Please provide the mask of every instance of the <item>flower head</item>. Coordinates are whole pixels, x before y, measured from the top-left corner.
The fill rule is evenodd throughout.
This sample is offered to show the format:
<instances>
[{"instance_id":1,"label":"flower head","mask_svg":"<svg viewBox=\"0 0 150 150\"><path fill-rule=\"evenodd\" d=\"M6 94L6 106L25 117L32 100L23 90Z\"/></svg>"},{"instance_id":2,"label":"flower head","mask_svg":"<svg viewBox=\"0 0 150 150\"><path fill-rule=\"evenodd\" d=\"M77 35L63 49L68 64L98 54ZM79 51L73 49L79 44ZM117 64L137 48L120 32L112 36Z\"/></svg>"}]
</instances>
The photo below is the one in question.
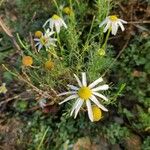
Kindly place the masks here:
<instances>
[{"instance_id":1,"label":"flower head","mask_svg":"<svg viewBox=\"0 0 150 150\"><path fill-rule=\"evenodd\" d=\"M93 121L99 121L102 117L102 112L100 108L95 105L93 107L92 105L93 117Z\"/></svg>"},{"instance_id":2,"label":"flower head","mask_svg":"<svg viewBox=\"0 0 150 150\"><path fill-rule=\"evenodd\" d=\"M53 62L50 60L49 60L45 62L44 67L45 69L50 70L54 68L54 62Z\"/></svg>"},{"instance_id":3,"label":"flower head","mask_svg":"<svg viewBox=\"0 0 150 150\"><path fill-rule=\"evenodd\" d=\"M33 60L31 56L23 56L22 60L22 64L25 66L31 66L33 64Z\"/></svg>"},{"instance_id":4,"label":"flower head","mask_svg":"<svg viewBox=\"0 0 150 150\"><path fill-rule=\"evenodd\" d=\"M35 46L38 46L38 51L40 51L40 50L43 46L47 48L50 48L51 44L53 46L57 46L55 45L55 41L58 41L54 38L51 38L51 37L54 33L54 32L49 30L48 28L43 36L43 33L39 38L35 38L34 41L37 42Z\"/></svg>"},{"instance_id":5,"label":"flower head","mask_svg":"<svg viewBox=\"0 0 150 150\"><path fill-rule=\"evenodd\" d=\"M68 15L71 15L72 11L73 10L69 7L64 7L63 10L64 13Z\"/></svg>"},{"instance_id":6,"label":"flower head","mask_svg":"<svg viewBox=\"0 0 150 150\"><path fill-rule=\"evenodd\" d=\"M73 91L63 92L65 93L61 93L57 96L67 95L71 95L65 99L61 102L58 104L61 104L70 100L75 99L76 99L76 102L74 104L70 115L72 116L75 111L75 115L74 118L76 118L78 113L84 102L85 102L87 107L89 119L93 122L94 120L94 115L92 111L91 101L97 106L104 111L108 111L98 100L96 97L96 96L106 101L108 101L108 99L103 95L98 92L99 91L107 90L110 87L107 84L101 85L97 87L94 86L98 85L98 84L103 81L102 77L96 80L92 83L88 85L87 84L86 75L83 71L82 76L82 83L80 80L74 73L74 75L77 81L79 87L72 85L68 85L68 87ZM95 111L95 107L93 110ZM98 120L97 118L96 120Z\"/></svg>"},{"instance_id":7,"label":"flower head","mask_svg":"<svg viewBox=\"0 0 150 150\"><path fill-rule=\"evenodd\" d=\"M35 34L36 39L37 38L41 38L43 35L44 34L40 31L36 31Z\"/></svg>"},{"instance_id":8,"label":"flower head","mask_svg":"<svg viewBox=\"0 0 150 150\"><path fill-rule=\"evenodd\" d=\"M63 25L67 30L67 25L66 24L62 18L55 14L51 17L51 18L46 21L43 26L44 27L48 24L49 24L49 28L53 31L55 27L57 33L61 32L60 31L60 29Z\"/></svg>"},{"instance_id":9,"label":"flower head","mask_svg":"<svg viewBox=\"0 0 150 150\"><path fill-rule=\"evenodd\" d=\"M0 95L1 93L5 94L7 92L6 83L3 83L0 87Z\"/></svg>"},{"instance_id":10,"label":"flower head","mask_svg":"<svg viewBox=\"0 0 150 150\"><path fill-rule=\"evenodd\" d=\"M118 27L120 27L123 32L125 29L123 25L123 24L127 24L127 22L123 20L118 18L116 15L112 15L112 16L105 17L107 18L103 21L102 22L99 26L100 27L102 27L105 23L106 25L104 29L104 33L105 32L109 29L111 29L111 33L114 35L116 35L117 31L118 31Z\"/></svg>"}]
</instances>

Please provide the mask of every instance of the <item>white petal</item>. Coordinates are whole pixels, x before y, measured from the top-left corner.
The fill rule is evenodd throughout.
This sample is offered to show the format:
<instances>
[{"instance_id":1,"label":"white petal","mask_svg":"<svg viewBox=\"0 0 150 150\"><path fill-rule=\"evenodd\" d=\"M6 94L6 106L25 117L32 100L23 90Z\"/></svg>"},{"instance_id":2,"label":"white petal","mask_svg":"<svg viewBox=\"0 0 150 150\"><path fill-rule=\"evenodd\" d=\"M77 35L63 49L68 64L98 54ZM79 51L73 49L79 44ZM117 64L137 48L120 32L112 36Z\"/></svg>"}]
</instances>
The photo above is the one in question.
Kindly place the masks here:
<instances>
[{"instance_id":1,"label":"white petal","mask_svg":"<svg viewBox=\"0 0 150 150\"><path fill-rule=\"evenodd\" d=\"M86 102L88 113L89 118L93 123L93 114L90 100L86 100Z\"/></svg>"},{"instance_id":2,"label":"white petal","mask_svg":"<svg viewBox=\"0 0 150 150\"><path fill-rule=\"evenodd\" d=\"M51 30L52 32L54 28L54 21L51 19L50 18L49 26Z\"/></svg>"},{"instance_id":3,"label":"white petal","mask_svg":"<svg viewBox=\"0 0 150 150\"><path fill-rule=\"evenodd\" d=\"M101 86L100 86L93 89L91 90L94 92L102 90L106 90L110 87L106 84Z\"/></svg>"},{"instance_id":4,"label":"white petal","mask_svg":"<svg viewBox=\"0 0 150 150\"><path fill-rule=\"evenodd\" d=\"M76 91L80 89L79 88L73 85L68 85L70 84L66 85L71 89Z\"/></svg>"},{"instance_id":5,"label":"white petal","mask_svg":"<svg viewBox=\"0 0 150 150\"><path fill-rule=\"evenodd\" d=\"M82 84L80 80L75 73L74 76L75 77L77 81L79 86L82 87Z\"/></svg>"},{"instance_id":6,"label":"white petal","mask_svg":"<svg viewBox=\"0 0 150 150\"><path fill-rule=\"evenodd\" d=\"M72 110L70 114L71 117L73 113L76 108L77 105L80 99L79 97L74 104L72 108Z\"/></svg>"},{"instance_id":7,"label":"white petal","mask_svg":"<svg viewBox=\"0 0 150 150\"><path fill-rule=\"evenodd\" d=\"M34 41L40 41L40 39L36 38L34 38Z\"/></svg>"},{"instance_id":8,"label":"white petal","mask_svg":"<svg viewBox=\"0 0 150 150\"><path fill-rule=\"evenodd\" d=\"M40 49L44 46L41 44L39 44L38 49L38 51L39 53Z\"/></svg>"},{"instance_id":9,"label":"white petal","mask_svg":"<svg viewBox=\"0 0 150 150\"><path fill-rule=\"evenodd\" d=\"M103 78L101 76L100 78L91 83L88 87L91 88L95 87L96 85L103 81Z\"/></svg>"},{"instance_id":10,"label":"white petal","mask_svg":"<svg viewBox=\"0 0 150 150\"><path fill-rule=\"evenodd\" d=\"M101 27L105 24L107 23L108 19L107 18L101 22L99 26L100 27Z\"/></svg>"},{"instance_id":11,"label":"white petal","mask_svg":"<svg viewBox=\"0 0 150 150\"><path fill-rule=\"evenodd\" d=\"M108 98L101 94L97 92L93 92L91 93L101 98L106 101L108 101Z\"/></svg>"},{"instance_id":12,"label":"white petal","mask_svg":"<svg viewBox=\"0 0 150 150\"><path fill-rule=\"evenodd\" d=\"M118 21L118 25L119 25L122 31L126 30L125 29L123 25L120 21Z\"/></svg>"},{"instance_id":13,"label":"white petal","mask_svg":"<svg viewBox=\"0 0 150 150\"><path fill-rule=\"evenodd\" d=\"M118 26L117 22L113 23L112 24L112 34L115 35L116 35L116 34L118 30Z\"/></svg>"},{"instance_id":14,"label":"white petal","mask_svg":"<svg viewBox=\"0 0 150 150\"><path fill-rule=\"evenodd\" d=\"M82 82L83 86L87 86L86 75L86 73L84 72L82 72Z\"/></svg>"},{"instance_id":15,"label":"white petal","mask_svg":"<svg viewBox=\"0 0 150 150\"><path fill-rule=\"evenodd\" d=\"M45 34L46 37L48 37L52 36L55 32L53 31L49 31L49 30L48 28Z\"/></svg>"},{"instance_id":16,"label":"white petal","mask_svg":"<svg viewBox=\"0 0 150 150\"><path fill-rule=\"evenodd\" d=\"M41 42L37 42L35 45L35 47L39 45L40 43Z\"/></svg>"},{"instance_id":17,"label":"white petal","mask_svg":"<svg viewBox=\"0 0 150 150\"><path fill-rule=\"evenodd\" d=\"M50 19L49 19L44 23L43 27L44 29L47 24L48 23L50 22Z\"/></svg>"},{"instance_id":18,"label":"white petal","mask_svg":"<svg viewBox=\"0 0 150 150\"><path fill-rule=\"evenodd\" d=\"M61 21L64 27L67 29L67 26L63 19L61 19Z\"/></svg>"},{"instance_id":19,"label":"white petal","mask_svg":"<svg viewBox=\"0 0 150 150\"><path fill-rule=\"evenodd\" d=\"M120 19L118 20L125 24L127 24L127 21Z\"/></svg>"},{"instance_id":20,"label":"white petal","mask_svg":"<svg viewBox=\"0 0 150 150\"><path fill-rule=\"evenodd\" d=\"M109 21L108 20L106 27L105 27L103 32L105 33L111 26L111 22Z\"/></svg>"},{"instance_id":21,"label":"white petal","mask_svg":"<svg viewBox=\"0 0 150 150\"><path fill-rule=\"evenodd\" d=\"M73 91L67 91L69 92L64 92L57 95L58 96L66 95L71 94L75 94L77 92Z\"/></svg>"},{"instance_id":22,"label":"white petal","mask_svg":"<svg viewBox=\"0 0 150 150\"><path fill-rule=\"evenodd\" d=\"M58 104L60 105L68 101L73 99L78 98L78 95L74 94L76 95L72 95L68 97Z\"/></svg>"},{"instance_id":23,"label":"white petal","mask_svg":"<svg viewBox=\"0 0 150 150\"><path fill-rule=\"evenodd\" d=\"M101 104L100 103L94 95L93 94L90 98L91 102L92 101L100 108L104 111L109 111Z\"/></svg>"},{"instance_id":24,"label":"white petal","mask_svg":"<svg viewBox=\"0 0 150 150\"><path fill-rule=\"evenodd\" d=\"M55 24L56 32L59 33L60 31L60 27L61 27L59 23L57 22L55 22Z\"/></svg>"},{"instance_id":25,"label":"white petal","mask_svg":"<svg viewBox=\"0 0 150 150\"><path fill-rule=\"evenodd\" d=\"M79 111L84 101L85 100L80 99L77 104L76 107L75 111L75 115L74 118L76 118Z\"/></svg>"}]
</instances>

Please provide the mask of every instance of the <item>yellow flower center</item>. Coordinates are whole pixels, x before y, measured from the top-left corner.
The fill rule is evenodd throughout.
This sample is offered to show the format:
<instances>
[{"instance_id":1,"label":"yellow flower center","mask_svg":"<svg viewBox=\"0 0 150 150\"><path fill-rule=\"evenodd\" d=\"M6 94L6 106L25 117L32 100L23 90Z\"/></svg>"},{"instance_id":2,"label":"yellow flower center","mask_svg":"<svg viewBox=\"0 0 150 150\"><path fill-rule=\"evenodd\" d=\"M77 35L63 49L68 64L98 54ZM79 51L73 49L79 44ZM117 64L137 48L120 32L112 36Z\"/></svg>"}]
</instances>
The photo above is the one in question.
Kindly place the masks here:
<instances>
[{"instance_id":1,"label":"yellow flower center","mask_svg":"<svg viewBox=\"0 0 150 150\"><path fill-rule=\"evenodd\" d=\"M51 61L49 60L45 62L44 67L45 69L50 70L54 68L54 63Z\"/></svg>"},{"instance_id":2,"label":"yellow flower center","mask_svg":"<svg viewBox=\"0 0 150 150\"><path fill-rule=\"evenodd\" d=\"M111 15L113 16L109 16L110 20L113 21L117 21L118 19L119 18L115 15Z\"/></svg>"},{"instance_id":3,"label":"yellow flower center","mask_svg":"<svg viewBox=\"0 0 150 150\"><path fill-rule=\"evenodd\" d=\"M40 38L41 38L43 34L42 33L41 31L36 31L35 33L35 37Z\"/></svg>"},{"instance_id":4,"label":"yellow flower center","mask_svg":"<svg viewBox=\"0 0 150 150\"><path fill-rule=\"evenodd\" d=\"M99 121L102 117L102 112L100 108L96 106L92 106L93 116L93 120L95 121Z\"/></svg>"},{"instance_id":5,"label":"yellow flower center","mask_svg":"<svg viewBox=\"0 0 150 150\"><path fill-rule=\"evenodd\" d=\"M89 99L92 94L92 90L91 92L90 88L86 87L81 87L78 92L78 94L80 98L85 100Z\"/></svg>"},{"instance_id":6,"label":"yellow flower center","mask_svg":"<svg viewBox=\"0 0 150 150\"><path fill-rule=\"evenodd\" d=\"M26 66L31 66L33 64L33 60L32 57L28 56L23 56L22 61L23 65Z\"/></svg>"},{"instance_id":7,"label":"yellow flower center","mask_svg":"<svg viewBox=\"0 0 150 150\"><path fill-rule=\"evenodd\" d=\"M44 45L47 43L47 38L43 37L41 37L40 40L41 44Z\"/></svg>"},{"instance_id":8,"label":"yellow flower center","mask_svg":"<svg viewBox=\"0 0 150 150\"><path fill-rule=\"evenodd\" d=\"M53 19L57 20L61 18L57 15L55 13L52 17L52 19Z\"/></svg>"},{"instance_id":9,"label":"yellow flower center","mask_svg":"<svg viewBox=\"0 0 150 150\"><path fill-rule=\"evenodd\" d=\"M70 7L65 7L64 9L63 7L63 12L68 15L69 15L73 12L72 11Z\"/></svg>"}]
</instances>

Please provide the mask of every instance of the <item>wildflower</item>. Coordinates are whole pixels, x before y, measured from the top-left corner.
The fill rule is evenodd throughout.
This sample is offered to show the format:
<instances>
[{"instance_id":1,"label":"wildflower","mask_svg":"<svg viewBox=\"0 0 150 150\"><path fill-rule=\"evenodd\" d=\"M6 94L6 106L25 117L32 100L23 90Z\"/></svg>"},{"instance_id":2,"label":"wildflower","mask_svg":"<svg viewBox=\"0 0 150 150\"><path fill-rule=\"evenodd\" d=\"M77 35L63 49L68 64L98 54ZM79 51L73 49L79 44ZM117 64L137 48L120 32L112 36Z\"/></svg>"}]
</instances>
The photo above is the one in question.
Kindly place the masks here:
<instances>
[{"instance_id":1,"label":"wildflower","mask_svg":"<svg viewBox=\"0 0 150 150\"><path fill-rule=\"evenodd\" d=\"M50 61L52 60L47 60L49 61L46 61L44 65L45 69L50 70L54 68L54 62Z\"/></svg>"},{"instance_id":2,"label":"wildflower","mask_svg":"<svg viewBox=\"0 0 150 150\"><path fill-rule=\"evenodd\" d=\"M36 39L37 38L41 38L43 34L41 31L36 31L35 34Z\"/></svg>"},{"instance_id":3,"label":"wildflower","mask_svg":"<svg viewBox=\"0 0 150 150\"><path fill-rule=\"evenodd\" d=\"M60 31L60 29L63 25L67 30L67 25L66 24L62 18L55 14L51 17L51 18L47 20L43 26L44 28L47 24L48 22L49 24L49 28L53 31L55 27L57 33L61 32Z\"/></svg>"},{"instance_id":4,"label":"wildflower","mask_svg":"<svg viewBox=\"0 0 150 150\"><path fill-rule=\"evenodd\" d=\"M43 109L46 105L46 100L44 99L40 99L38 102L40 107Z\"/></svg>"},{"instance_id":5,"label":"wildflower","mask_svg":"<svg viewBox=\"0 0 150 150\"><path fill-rule=\"evenodd\" d=\"M109 111L97 100L96 96L106 101L108 101L108 99L103 95L98 92L99 91L107 90L110 87L107 84L101 85L97 87L94 86L98 85L98 84L103 81L102 77L94 81L94 82L87 86L86 74L83 71L82 76L82 83L80 80L74 73L74 75L76 79L79 86L79 87L72 85L68 85L68 87L73 91L63 92L65 93L61 93L57 96L67 95L71 94L70 96L65 99L61 102L58 104L61 104L68 101L73 99L77 99L73 106L72 110L70 115L72 116L73 112L75 112L75 114L74 118L76 118L79 111L84 102L85 102L87 107L88 112L88 116L93 123L94 119L91 105L91 101L93 102L100 108L104 111Z\"/></svg>"},{"instance_id":6,"label":"wildflower","mask_svg":"<svg viewBox=\"0 0 150 150\"><path fill-rule=\"evenodd\" d=\"M100 108L95 105L93 107L92 105L93 117L93 121L99 121L102 117L102 112Z\"/></svg>"},{"instance_id":7,"label":"wildflower","mask_svg":"<svg viewBox=\"0 0 150 150\"><path fill-rule=\"evenodd\" d=\"M36 38L33 40L37 42L35 46L38 46L38 51L40 51L40 50L44 45L47 49L48 48L52 45L52 46L56 46L55 43L56 39L55 38L51 38L51 37L54 33L54 32L49 30L48 28L43 36L43 33L42 36L40 38Z\"/></svg>"},{"instance_id":8,"label":"wildflower","mask_svg":"<svg viewBox=\"0 0 150 150\"><path fill-rule=\"evenodd\" d=\"M113 15L111 16L105 17L107 18L103 21L102 22L99 26L100 27L102 27L105 23L106 25L104 29L104 33L105 32L109 29L111 29L111 33L114 35L116 35L117 31L118 31L118 27L120 27L123 32L125 29L123 25L124 24L122 23L127 24L127 22L123 20L118 18L117 16Z\"/></svg>"},{"instance_id":9,"label":"wildflower","mask_svg":"<svg viewBox=\"0 0 150 150\"><path fill-rule=\"evenodd\" d=\"M63 10L64 13L68 15L71 15L72 11L70 7L64 7Z\"/></svg>"},{"instance_id":10,"label":"wildflower","mask_svg":"<svg viewBox=\"0 0 150 150\"><path fill-rule=\"evenodd\" d=\"M33 60L31 56L23 56L22 60L22 64L25 66L31 66L33 64Z\"/></svg>"},{"instance_id":11,"label":"wildflower","mask_svg":"<svg viewBox=\"0 0 150 150\"><path fill-rule=\"evenodd\" d=\"M1 93L5 94L7 92L6 83L3 83L0 87L0 95Z\"/></svg>"}]
</instances>

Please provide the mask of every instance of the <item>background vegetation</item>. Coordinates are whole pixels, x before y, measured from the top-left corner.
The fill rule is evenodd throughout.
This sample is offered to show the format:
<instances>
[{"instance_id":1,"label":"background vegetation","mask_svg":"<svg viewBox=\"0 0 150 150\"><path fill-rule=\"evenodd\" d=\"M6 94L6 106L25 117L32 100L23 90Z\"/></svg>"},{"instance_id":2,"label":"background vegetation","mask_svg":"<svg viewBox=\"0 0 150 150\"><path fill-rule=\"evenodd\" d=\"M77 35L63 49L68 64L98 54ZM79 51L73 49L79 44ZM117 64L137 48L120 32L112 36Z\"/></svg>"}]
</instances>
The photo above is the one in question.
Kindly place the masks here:
<instances>
[{"instance_id":1,"label":"background vegetation","mask_svg":"<svg viewBox=\"0 0 150 150\"><path fill-rule=\"evenodd\" d=\"M61 92L62 88L65 89L65 85L69 82L73 82L72 72L79 72L83 70L88 71L88 76L91 81L97 78L98 74L105 74L107 82L111 82L111 90L109 93L111 101L106 104L109 109L108 114L103 114L103 118L99 122L91 123L85 113L81 112L76 120L75 120L68 115L71 105L58 106L57 104L52 105L51 102L45 109L41 109L37 104L36 98L41 96L36 91L32 92L31 86L15 77L7 70L0 66L0 75L1 83L5 82L8 89L6 95L0 95L0 148L6 150L18 149L59 150L79 149L80 148L90 150L99 149L106 150L110 149L115 150L119 149L136 150L150 150L150 94L150 77L150 38L149 28L150 10L149 1L142 1L138 0L132 1L113 1L101 0L93 1L87 0L79 1L59 0L56 6L56 1L38 0L23 0L6 1L4 0L0 2L1 7L0 11L2 19L9 28L14 37L10 38L1 28L0 39L0 64L4 64L14 72L18 72L24 77L24 73L29 74L32 79L32 84L44 91L52 88L59 87L55 92ZM63 30L59 37L61 42L57 50L51 51L47 58L42 59L45 53L41 53L36 56L32 50L34 32L38 30L42 30L42 26L45 21L55 13L59 13L59 15L63 15L65 20L69 23L68 31ZM99 23L109 14L116 14L121 18L129 22L125 31L109 38L106 54L106 56L97 55L99 49L104 41L105 34L103 34L102 29L98 28ZM22 70L21 63L21 53L32 55L36 61L35 66L42 65L47 59L52 58L57 66L51 71L47 72L43 69L39 70ZM72 7L75 15L69 16L64 13L62 9L65 6ZM21 51L14 46L13 38L17 39ZM54 98L56 94L50 91ZM91 23L94 21L93 27L91 29ZM101 30L99 33L97 36L97 30ZM45 74L42 78L41 72ZM58 60L55 54L60 58ZM117 61L113 61L118 57Z\"/></svg>"}]
</instances>

